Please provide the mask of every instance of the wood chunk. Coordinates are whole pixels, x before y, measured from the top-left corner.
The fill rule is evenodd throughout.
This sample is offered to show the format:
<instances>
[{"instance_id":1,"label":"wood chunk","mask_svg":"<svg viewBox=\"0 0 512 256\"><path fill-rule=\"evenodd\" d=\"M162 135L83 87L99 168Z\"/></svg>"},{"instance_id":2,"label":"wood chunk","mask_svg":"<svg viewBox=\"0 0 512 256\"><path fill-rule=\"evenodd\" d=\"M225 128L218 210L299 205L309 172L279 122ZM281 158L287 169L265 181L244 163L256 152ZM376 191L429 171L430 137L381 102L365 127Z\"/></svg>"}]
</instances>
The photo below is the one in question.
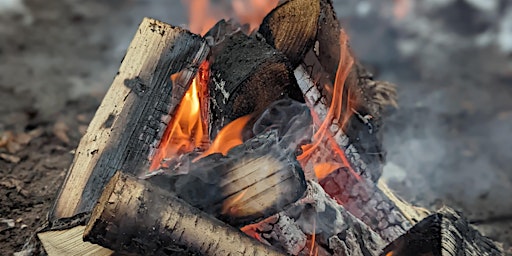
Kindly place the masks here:
<instances>
[{"instance_id":1,"label":"wood chunk","mask_svg":"<svg viewBox=\"0 0 512 256\"><path fill-rule=\"evenodd\" d=\"M241 32L237 32L231 35L226 35L223 41L213 47L210 60L211 66L209 89L209 94L211 95L210 110L211 115L209 119L214 121L210 125L210 137L214 139L220 128L237 118L255 112L255 116L262 112L269 105L276 100L286 96L303 102L302 94L298 88L289 63L286 57L281 53L265 43L245 35Z\"/></svg>"},{"instance_id":2,"label":"wood chunk","mask_svg":"<svg viewBox=\"0 0 512 256\"><path fill-rule=\"evenodd\" d=\"M320 0L290 0L278 6L267 15L260 26L258 31L266 40L266 42L286 55L292 64L293 68L297 67L305 56L306 52L310 50L313 46L316 38L320 8Z\"/></svg>"},{"instance_id":3,"label":"wood chunk","mask_svg":"<svg viewBox=\"0 0 512 256\"><path fill-rule=\"evenodd\" d=\"M319 182L328 194L332 197L353 215L362 221L381 236L386 241L390 242L406 232L414 223L406 217L391 198L377 187L373 182L363 179L357 177L344 168L341 168L329 174L329 175Z\"/></svg>"},{"instance_id":4,"label":"wood chunk","mask_svg":"<svg viewBox=\"0 0 512 256\"><path fill-rule=\"evenodd\" d=\"M450 208L444 207L439 211L427 217L418 223L406 233L388 245L384 250L383 255L403 256L414 255L433 255L438 256L473 255L503 255L501 246L496 244L488 238L482 235L470 225L466 219L459 213Z\"/></svg>"},{"instance_id":5,"label":"wood chunk","mask_svg":"<svg viewBox=\"0 0 512 256\"><path fill-rule=\"evenodd\" d=\"M308 237L314 240L314 246L333 255L363 255L376 256L380 254L386 243L381 237L364 223L346 210L343 206L339 204L327 194L319 184L313 181L308 181L308 188L304 197L277 215L269 218L259 223L244 227L244 232L250 229L249 233L257 233L263 242L285 250L288 254L295 255L308 255L311 250L311 241L306 241Z\"/></svg>"},{"instance_id":6,"label":"wood chunk","mask_svg":"<svg viewBox=\"0 0 512 256\"><path fill-rule=\"evenodd\" d=\"M156 175L150 178L152 182L175 192L177 196L193 206L234 226L239 226L254 222L272 215L301 198L305 192L306 186L302 170L293 155L286 153L276 144L277 136L275 132L271 132L260 135L229 151L227 156L216 154L208 156L190 164L190 171L185 174L169 176Z\"/></svg>"},{"instance_id":7,"label":"wood chunk","mask_svg":"<svg viewBox=\"0 0 512 256\"><path fill-rule=\"evenodd\" d=\"M162 118L173 113L187 89L197 69L208 53L208 47L202 38L185 30L153 19L144 18L129 48L116 77L89 126L76 151L75 157L50 215L50 220L72 216L78 213L91 211L103 188L115 171L120 170L134 174L143 171L148 165L150 152L157 147L168 118ZM174 83L169 79L171 75L180 72Z\"/></svg>"},{"instance_id":8,"label":"wood chunk","mask_svg":"<svg viewBox=\"0 0 512 256\"><path fill-rule=\"evenodd\" d=\"M240 231L225 224L194 208L164 189L152 186L148 181L139 180L129 175L118 172L107 185L97 205L94 210L84 233L84 240L104 246L120 253L144 255L188 255L192 253L207 255L283 255L273 249L247 236Z\"/></svg>"},{"instance_id":9,"label":"wood chunk","mask_svg":"<svg viewBox=\"0 0 512 256\"><path fill-rule=\"evenodd\" d=\"M320 11L318 25L317 39L318 44L315 48L315 53L326 72L331 80L334 81L335 75L338 67L340 52L340 44L339 39L341 27L338 20L331 0L320 0Z\"/></svg>"}]
</instances>

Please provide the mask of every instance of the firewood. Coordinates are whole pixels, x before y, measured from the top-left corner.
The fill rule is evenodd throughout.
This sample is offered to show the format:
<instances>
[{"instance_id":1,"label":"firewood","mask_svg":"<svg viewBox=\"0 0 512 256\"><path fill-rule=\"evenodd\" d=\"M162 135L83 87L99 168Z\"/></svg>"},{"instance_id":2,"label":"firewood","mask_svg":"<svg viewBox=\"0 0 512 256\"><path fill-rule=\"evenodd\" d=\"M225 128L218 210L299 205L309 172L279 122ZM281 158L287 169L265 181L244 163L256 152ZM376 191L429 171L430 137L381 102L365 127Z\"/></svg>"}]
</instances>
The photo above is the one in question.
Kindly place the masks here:
<instances>
[{"instance_id":1,"label":"firewood","mask_svg":"<svg viewBox=\"0 0 512 256\"><path fill-rule=\"evenodd\" d=\"M218 44L212 47L212 52L210 60L211 66L209 89L211 97L209 108L212 122L210 126L210 137L214 139L220 129L230 122L239 117L252 113L256 115L262 112L275 100L288 96L297 100L302 100L302 94L299 89L288 60L283 54L263 42L248 36L239 31L228 35Z\"/></svg>"},{"instance_id":2,"label":"firewood","mask_svg":"<svg viewBox=\"0 0 512 256\"><path fill-rule=\"evenodd\" d=\"M293 155L284 151L277 143L279 138L275 132L268 132L257 136L230 150L226 157L219 154L210 155L188 164L188 173L176 175L157 175L150 177L150 181L166 189L174 192L177 196L193 206L233 226L240 226L260 220L278 212L285 207L292 204L302 197L306 189L305 179L301 168Z\"/></svg>"},{"instance_id":3,"label":"firewood","mask_svg":"<svg viewBox=\"0 0 512 256\"><path fill-rule=\"evenodd\" d=\"M51 224L63 218L71 218L79 213L90 212L110 177L119 169L134 175L148 168L150 154L157 146L167 123L188 87L199 66L208 54L209 48L201 37L193 34L181 28L175 27L153 19L145 18L140 25L121 64L119 71L81 141L76 151L75 157L49 216L50 227L45 230L52 231ZM60 241L52 240L52 236L40 236L44 246L63 246ZM175 73L174 80L169 79ZM79 250L73 253L82 254ZM60 251L64 254L72 252Z\"/></svg>"},{"instance_id":4,"label":"firewood","mask_svg":"<svg viewBox=\"0 0 512 256\"><path fill-rule=\"evenodd\" d=\"M307 195L297 203L295 207L286 210L287 215L293 217L299 226L310 235L316 233L315 238L317 245L325 247L328 251L333 251L335 255L359 255L365 253L364 255L372 255L377 256L385 245L385 241L375 232L364 223L349 212L341 205L329 196L318 183L309 181Z\"/></svg>"},{"instance_id":5,"label":"firewood","mask_svg":"<svg viewBox=\"0 0 512 256\"><path fill-rule=\"evenodd\" d=\"M319 143L323 146L317 148L312 154L303 168L307 178L314 177L314 163L329 162L338 163L343 166L345 161L335 154L335 146L342 150L350 166L354 173L347 168L341 168L333 172L320 181L327 193L335 198L350 212L379 234L385 241L392 241L402 234L416 222L412 219L407 217L403 212L415 212L420 211L408 205L399 208L393 200L380 189L375 183L380 176L382 166L381 159L372 160L371 156L363 156L358 152L362 149L355 146L358 137L349 138L338 122L332 122L329 129L331 138L325 135ZM310 78L310 74L322 74L322 68L314 56L308 53L306 58L310 66L302 64L294 71L300 87L304 94L306 102L311 109L318 117L318 121L322 123L328 115L329 107L329 101L326 97L325 87L320 83L327 78L320 76ZM310 73L307 69L320 71L314 73ZM315 123L316 127L320 127L320 123Z\"/></svg>"},{"instance_id":6,"label":"firewood","mask_svg":"<svg viewBox=\"0 0 512 256\"><path fill-rule=\"evenodd\" d=\"M466 219L459 213L448 207L445 207L437 212L425 218L414 226L405 234L386 246L382 255L404 256L411 255L437 255L441 256L464 255L503 255L502 249L500 245L496 244L490 239L482 235L472 227Z\"/></svg>"},{"instance_id":7,"label":"firewood","mask_svg":"<svg viewBox=\"0 0 512 256\"><path fill-rule=\"evenodd\" d=\"M298 66L307 52L313 47L316 37L318 26L318 22L320 11L320 0L290 0L280 5L270 12L264 19L258 31L266 40L266 42L286 55L295 69Z\"/></svg>"},{"instance_id":8,"label":"firewood","mask_svg":"<svg viewBox=\"0 0 512 256\"><path fill-rule=\"evenodd\" d=\"M117 172L107 185L92 214L84 233L84 240L99 244L120 253L144 255L174 255L178 253L199 253L205 255L283 255L273 249L247 236L240 231L227 225L192 207L166 190L152 185L148 181L139 180L127 174Z\"/></svg>"}]
</instances>

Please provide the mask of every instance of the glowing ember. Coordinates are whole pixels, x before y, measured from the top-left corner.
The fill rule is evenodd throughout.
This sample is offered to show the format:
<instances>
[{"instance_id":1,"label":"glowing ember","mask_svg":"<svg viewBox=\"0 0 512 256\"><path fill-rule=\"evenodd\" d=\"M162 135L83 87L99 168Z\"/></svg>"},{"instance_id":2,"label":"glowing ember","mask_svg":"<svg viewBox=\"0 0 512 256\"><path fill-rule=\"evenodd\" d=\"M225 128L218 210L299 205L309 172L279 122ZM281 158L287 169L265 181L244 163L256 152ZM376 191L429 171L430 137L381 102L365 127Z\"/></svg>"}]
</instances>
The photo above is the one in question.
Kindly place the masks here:
<instances>
[{"instance_id":1,"label":"glowing ember","mask_svg":"<svg viewBox=\"0 0 512 256\"><path fill-rule=\"evenodd\" d=\"M296 158L304 165L314 151L323 146L323 142L328 141L331 145L333 151L340 159L342 163L315 163L315 173L318 179L322 179L335 170L339 168L341 164L349 169L352 173L356 173L351 168L351 166L344 153L339 147L332 137L332 133L330 129L333 123L338 123L339 129L343 129L352 114L353 94L349 89L345 88L345 83L354 61L348 50L348 35L342 30L340 33L340 58L336 75L330 107L326 117L313 137L313 144L309 144L302 147L303 153ZM313 116L313 120L319 122L318 116ZM348 96L343 100L344 93Z\"/></svg>"},{"instance_id":2,"label":"glowing ember","mask_svg":"<svg viewBox=\"0 0 512 256\"><path fill-rule=\"evenodd\" d=\"M175 158L185 153L192 152L194 149L202 147L207 144L208 138L206 125L201 114L200 93L206 88L207 82L208 63L204 62L178 107L175 112L172 118L172 122L168 125L160 143L159 147L153 159L150 167L150 171L168 167L165 163L167 160ZM174 81L178 74L173 74L170 79Z\"/></svg>"}]
</instances>

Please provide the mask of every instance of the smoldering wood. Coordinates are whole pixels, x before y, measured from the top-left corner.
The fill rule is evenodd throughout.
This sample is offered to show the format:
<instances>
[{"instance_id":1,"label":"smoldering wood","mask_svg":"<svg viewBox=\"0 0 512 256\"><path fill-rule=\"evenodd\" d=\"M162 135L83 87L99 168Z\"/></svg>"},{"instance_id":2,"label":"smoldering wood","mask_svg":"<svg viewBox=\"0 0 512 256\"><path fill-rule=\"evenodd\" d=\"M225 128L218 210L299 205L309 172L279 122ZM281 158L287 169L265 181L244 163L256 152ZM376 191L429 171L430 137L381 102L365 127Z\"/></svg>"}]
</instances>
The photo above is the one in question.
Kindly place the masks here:
<instances>
[{"instance_id":1,"label":"smoldering wood","mask_svg":"<svg viewBox=\"0 0 512 256\"><path fill-rule=\"evenodd\" d=\"M311 249L307 247L307 237L314 238L315 245L324 251L334 255L379 255L387 243L375 232L364 223L350 213L328 195L319 184L313 181L308 181L308 188L304 197L277 215L244 229L244 231L251 229L249 233L254 232L258 234L262 241L282 249L292 255L307 255Z\"/></svg>"},{"instance_id":2,"label":"smoldering wood","mask_svg":"<svg viewBox=\"0 0 512 256\"><path fill-rule=\"evenodd\" d=\"M116 170L122 169L126 172L136 173L148 166L149 161L148 157L157 146L164 130L198 68L208 54L209 48L201 37L185 30L150 18L145 18L141 23L120 66L119 71L90 124L76 151L75 157L57 197L53 209L49 212L48 226L44 231L48 234L39 236L44 244L56 248L63 254L84 254L78 246L66 246L66 241L59 240L52 232L54 226L64 232L78 224L70 221L68 227L60 227L61 219L73 219L91 211L105 185ZM169 77L175 73L173 81ZM70 237L69 242L75 241Z\"/></svg>"},{"instance_id":3,"label":"smoldering wood","mask_svg":"<svg viewBox=\"0 0 512 256\"><path fill-rule=\"evenodd\" d=\"M503 255L502 247L494 242L490 239L482 235L470 225L466 218L451 208L445 207L437 212L425 218L414 226L405 234L386 246L382 255L389 255L390 253L394 256L417 255L436 255L443 256L466 255Z\"/></svg>"},{"instance_id":4,"label":"smoldering wood","mask_svg":"<svg viewBox=\"0 0 512 256\"><path fill-rule=\"evenodd\" d=\"M265 17L260 26L258 32L265 38L266 42L286 55L295 69L298 66L307 52L313 47L317 33L320 10L320 0L290 0L281 4L273 10Z\"/></svg>"},{"instance_id":5,"label":"smoldering wood","mask_svg":"<svg viewBox=\"0 0 512 256\"><path fill-rule=\"evenodd\" d=\"M208 53L208 47L202 38L181 28L175 27L153 19L146 18L142 22L123 60L118 73L76 150L76 154L50 216L51 219L70 217L78 213L91 211L94 203L101 193L103 187L116 170L122 169L127 172L136 172L149 164L148 155L156 148L164 129L188 87L191 79ZM169 79L170 75L182 71L174 83Z\"/></svg>"},{"instance_id":6,"label":"smoldering wood","mask_svg":"<svg viewBox=\"0 0 512 256\"><path fill-rule=\"evenodd\" d=\"M367 225L381 236L386 241L390 242L406 232L414 224L404 214L398 206L372 182L367 180L358 178L345 168L341 168L334 171L319 182L328 194L331 196L348 211ZM407 205L407 210L414 211L408 207Z\"/></svg>"},{"instance_id":7,"label":"smoldering wood","mask_svg":"<svg viewBox=\"0 0 512 256\"><path fill-rule=\"evenodd\" d=\"M380 176L382 172L382 167L385 160L385 150L383 149L380 128L379 120L371 116L367 116L354 109L347 109L346 103L342 108L343 112L350 111L348 121L344 130L339 124L334 123L331 130L333 138L337 143L339 147L347 150L346 155L360 176L366 177L375 182ZM311 51L306 54L303 65L295 70L296 77L301 89L305 94L310 105L321 120L324 120L329 110L332 94L332 84L323 67L314 53ZM344 86L344 94L342 98L345 103L348 102L348 89ZM314 154L327 156L326 152L334 152L329 148L324 148L325 152L317 152Z\"/></svg>"},{"instance_id":8,"label":"smoldering wood","mask_svg":"<svg viewBox=\"0 0 512 256\"><path fill-rule=\"evenodd\" d=\"M359 154L354 142L358 137L350 139L344 132L341 126L338 122L332 122L329 129L331 137L339 148L344 151L345 155L358 175L373 182L377 181L381 174L382 170L382 166L380 166L380 158L377 158L378 162L377 168L370 169L367 163L373 162L368 159L374 160L375 156L368 154L364 156ZM330 103L326 96L327 92L324 86L317 83L315 78L311 77L310 73L305 65L301 65L294 71L300 88L304 95L305 101L318 118L318 123L315 124L318 128L328 115ZM318 147L311 155L310 160L304 169L307 177L311 177L313 171L314 163L323 162L333 162L342 163L342 159L336 159L337 155L331 152L335 152L333 145L327 141L322 142L323 147ZM316 62L309 62L310 66L320 70L322 68ZM322 139L327 140L328 139L325 135ZM368 129L367 126L362 128Z\"/></svg>"},{"instance_id":9,"label":"smoldering wood","mask_svg":"<svg viewBox=\"0 0 512 256\"><path fill-rule=\"evenodd\" d=\"M278 139L275 131L261 134L230 150L226 157L219 154L213 154L186 165L190 168L185 174L173 175L155 175L150 178L151 182L173 192L179 197L191 205L221 220L234 226L240 226L258 221L272 215L301 198L304 194L306 187L304 175L300 166L292 154L286 153L276 143Z\"/></svg>"},{"instance_id":10,"label":"smoldering wood","mask_svg":"<svg viewBox=\"0 0 512 256\"><path fill-rule=\"evenodd\" d=\"M339 35L341 27L338 20L331 0L320 0L320 10L317 30L316 44L314 51L326 73L330 80L334 82L336 72L338 67L340 52Z\"/></svg>"},{"instance_id":11,"label":"smoldering wood","mask_svg":"<svg viewBox=\"0 0 512 256\"><path fill-rule=\"evenodd\" d=\"M387 82L374 80L373 75L357 60L355 64L352 68L345 84L345 88L352 88L355 97L357 110L362 116L369 115L372 117L372 124L376 130L381 125L383 112L388 106L397 107L396 96L397 98L396 87L394 84ZM320 0L320 13L317 36L314 51L319 62L324 69L327 77L334 83L335 76L338 67L340 52L340 44L339 39L342 28L337 17L331 0ZM353 52L349 51L350 55L354 56Z\"/></svg>"},{"instance_id":12,"label":"smoldering wood","mask_svg":"<svg viewBox=\"0 0 512 256\"><path fill-rule=\"evenodd\" d=\"M263 111L269 105L276 100L286 96L301 101L302 95L298 87L289 62L284 55L264 42L248 36L239 31L226 36L223 40L213 47L210 59L211 66L210 81L208 86L211 97L209 108L212 122L210 126L210 137L214 138L221 128L236 118L253 113L257 115Z\"/></svg>"},{"instance_id":13,"label":"smoldering wood","mask_svg":"<svg viewBox=\"0 0 512 256\"><path fill-rule=\"evenodd\" d=\"M119 253L145 255L174 255L178 254L187 255L193 254L212 255L283 255L270 247L266 246L247 236L240 231L225 224L196 209L164 189L152 186L149 182L135 178L127 174L118 172L112 178L106 187L93 212L84 232L84 240L99 244Z\"/></svg>"}]
</instances>

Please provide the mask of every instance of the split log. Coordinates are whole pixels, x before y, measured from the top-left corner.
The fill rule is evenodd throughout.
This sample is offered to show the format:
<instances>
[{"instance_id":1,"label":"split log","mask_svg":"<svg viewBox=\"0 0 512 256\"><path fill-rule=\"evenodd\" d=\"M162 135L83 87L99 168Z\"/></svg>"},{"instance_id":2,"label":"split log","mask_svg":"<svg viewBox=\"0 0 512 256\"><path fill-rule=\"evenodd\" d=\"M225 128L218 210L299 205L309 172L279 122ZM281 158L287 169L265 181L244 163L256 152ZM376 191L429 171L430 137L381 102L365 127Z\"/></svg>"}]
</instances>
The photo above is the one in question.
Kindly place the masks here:
<instances>
[{"instance_id":1,"label":"split log","mask_svg":"<svg viewBox=\"0 0 512 256\"><path fill-rule=\"evenodd\" d=\"M192 207L162 188L155 187L146 181L139 180L126 174L118 172L107 185L94 210L84 233L84 240L99 244L120 253L144 255L171 255L191 253L199 253L205 255L283 255L269 247L264 245L229 226Z\"/></svg>"},{"instance_id":2,"label":"split log","mask_svg":"<svg viewBox=\"0 0 512 256\"><path fill-rule=\"evenodd\" d=\"M287 206L295 202L303 196L306 189L305 179L301 168L293 155L285 151L278 145L279 139L275 131L261 134L230 150L226 157L219 154L213 154L187 164L189 170L185 174L173 175L156 175L149 178L151 182L173 192L179 197L191 205L223 221L236 227L255 222L277 213Z\"/></svg>"},{"instance_id":3,"label":"split log","mask_svg":"<svg viewBox=\"0 0 512 256\"><path fill-rule=\"evenodd\" d=\"M374 184L380 176L382 165L381 160L368 160L375 156L365 153L366 157L360 154L361 148L354 146L362 141L358 135L350 138L346 135L339 123L332 121L328 130L331 136L324 136L320 142L322 146L315 149L303 167L307 177L312 177L314 172L314 164L319 163L337 163L342 167L320 181L327 193L335 198L350 212L369 226L388 242L392 241L402 234L415 223L402 212L413 212L417 210L406 207L402 210L385 194ZM328 115L330 105L325 96L325 87L317 82L317 79L310 77L311 73L306 70L306 65L304 64L295 69L295 74L300 87L304 94L306 102L317 117L315 124L318 128ZM323 70L316 60L310 54L304 59L308 61L312 70ZM350 166L346 166L346 161L340 155L332 153L341 148ZM319 77L319 81L325 81L325 78ZM360 131L370 127L362 126Z\"/></svg>"},{"instance_id":4,"label":"split log","mask_svg":"<svg viewBox=\"0 0 512 256\"><path fill-rule=\"evenodd\" d=\"M193 34L181 28L175 27L153 19L145 18L140 25L121 64L119 71L81 141L76 151L75 157L49 216L49 225L43 231L51 231L53 224L64 218L72 218L78 214L90 212L109 179L118 169L136 175L149 167L149 156L157 146L166 126L200 65L208 54L209 48L201 37ZM45 247L64 247L59 240L53 240L52 235L40 236ZM63 254L82 254L82 251L68 252L62 251ZM73 228L72 224L65 228ZM174 80L169 78L174 74Z\"/></svg>"},{"instance_id":5,"label":"split log","mask_svg":"<svg viewBox=\"0 0 512 256\"><path fill-rule=\"evenodd\" d=\"M278 50L285 54L292 64L294 69L300 64L306 53L313 47L316 37L318 26L318 20L320 12L320 0L289 0L280 5L273 10L265 17L260 26L258 31L266 40L266 42Z\"/></svg>"},{"instance_id":6,"label":"split log","mask_svg":"<svg viewBox=\"0 0 512 256\"><path fill-rule=\"evenodd\" d=\"M253 113L257 115L263 111L273 102L286 96L303 102L302 95L299 89L288 60L283 54L263 42L248 36L239 31L228 35L216 45L212 47L212 52L210 60L211 66L209 92L211 96L210 105L210 137L214 138L220 129L230 122L239 117Z\"/></svg>"},{"instance_id":7,"label":"split log","mask_svg":"<svg viewBox=\"0 0 512 256\"><path fill-rule=\"evenodd\" d=\"M467 220L459 213L450 208L444 207L439 211L427 217L418 223L405 234L394 241L385 248L382 255L404 256L411 255L437 255L442 256L465 255L503 255L502 248L487 237L483 236L471 226Z\"/></svg>"},{"instance_id":8,"label":"split log","mask_svg":"<svg viewBox=\"0 0 512 256\"><path fill-rule=\"evenodd\" d=\"M327 195L321 186L313 181L308 181L308 188L305 196L294 204L278 214L259 223L242 228L246 232L257 236L263 242L281 249L292 255L308 255L315 250L319 250L330 255L361 255L376 256L380 254L387 243L376 233Z\"/></svg>"}]
</instances>

